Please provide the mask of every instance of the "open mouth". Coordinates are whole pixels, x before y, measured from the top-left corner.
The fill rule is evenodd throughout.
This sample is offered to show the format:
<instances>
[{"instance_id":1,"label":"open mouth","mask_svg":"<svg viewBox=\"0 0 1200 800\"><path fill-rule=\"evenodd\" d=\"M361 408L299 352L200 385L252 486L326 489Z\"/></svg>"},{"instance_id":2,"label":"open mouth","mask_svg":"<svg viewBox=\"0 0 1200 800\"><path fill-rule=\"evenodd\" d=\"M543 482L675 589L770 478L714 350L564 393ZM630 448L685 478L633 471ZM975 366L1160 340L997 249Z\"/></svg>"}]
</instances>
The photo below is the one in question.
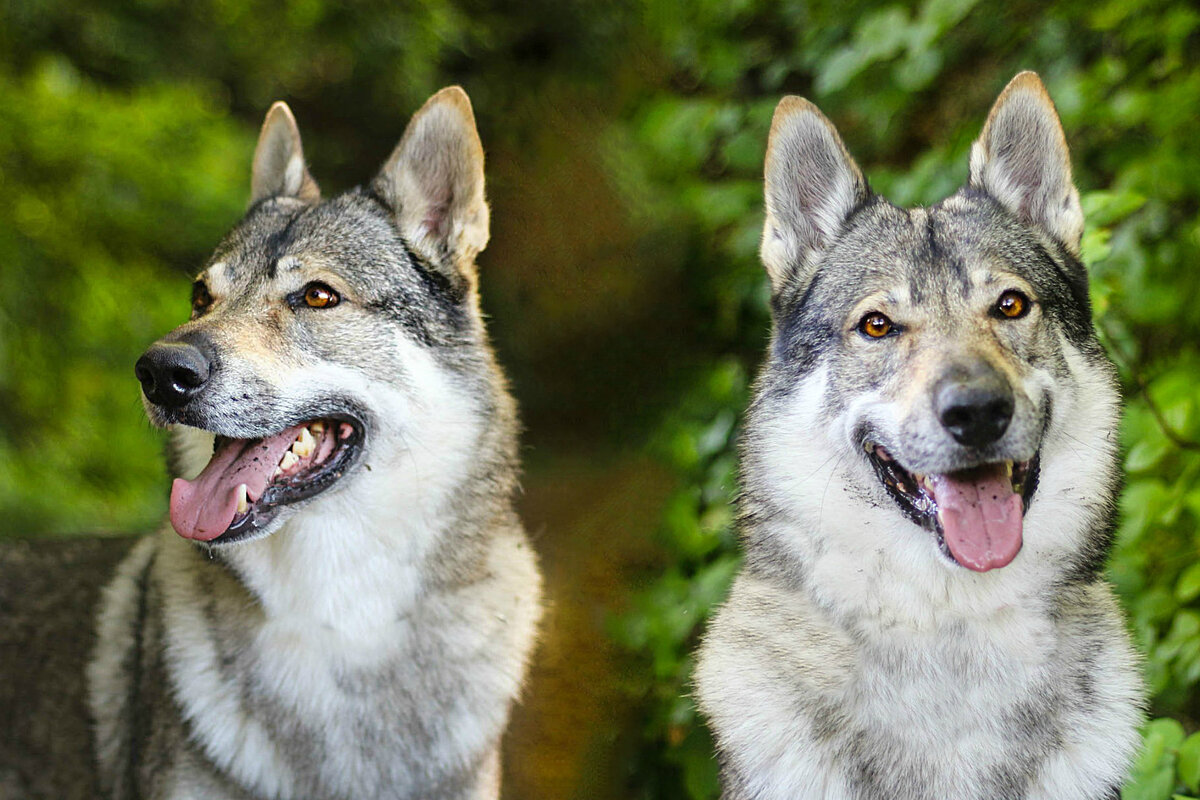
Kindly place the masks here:
<instances>
[{"instance_id":1,"label":"open mouth","mask_svg":"<svg viewBox=\"0 0 1200 800\"><path fill-rule=\"evenodd\" d=\"M362 448L363 427L354 419L322 418L295 425L271 436L257 439L238 439L216 436L212 459L200 474L192 480L178 479L173 483L170 501L170 519L175 530L183 537L212 544L224 544L247 540L267 527L282 507L311 497L328 489L340 479Z\"/></svg>"},{"instance_id":2,"label":"open mouth","mask_svg":"<svg viewBox=\"0 0 1200 800\"><path fill-rule=\"evenodd\" d=\"M982 572L1006 566L1014 559L1022 547L1023 518L1035 491L1039 472L1038 455L1025 462L1002 461L944 474L923 475L906 470L881 446L867 440L864 445L868 458L888 492L911 520L936 534L939 548L950 560L973 571Z\"/></svg>"}]
</instances>

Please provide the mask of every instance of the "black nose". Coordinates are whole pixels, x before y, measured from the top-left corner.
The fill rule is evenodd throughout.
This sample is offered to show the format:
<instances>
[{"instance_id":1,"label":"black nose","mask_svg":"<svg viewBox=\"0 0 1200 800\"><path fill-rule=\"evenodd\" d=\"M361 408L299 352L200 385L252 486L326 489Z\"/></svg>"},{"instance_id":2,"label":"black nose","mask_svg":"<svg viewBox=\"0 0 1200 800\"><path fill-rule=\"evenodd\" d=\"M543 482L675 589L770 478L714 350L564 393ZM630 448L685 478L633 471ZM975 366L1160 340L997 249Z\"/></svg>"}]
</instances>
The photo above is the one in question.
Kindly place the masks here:
<instances>
[{"instance_id":1,"label":"black nose","mask_svg":"<svg viewBox=\"0 0 1200 800\"><path fill-rule=\"evenodd\" d=\"M201 390L209 379L210 371L210 359L198 346L186 342L159 343L152 345L135 363L135 374L141 385L145 395L153 404L175 409L185 404Z\"/></svg>"},{"instance_id":2,"label":"black nose","mask_svg":"<svg viewBox=\"0 0 1200 800\"><path fill-rule=\"evenodd\" d=\"M959 443L971 447L981 447L997 440L1004 434L1011 420L1014 408L1012 389L1006 380L989 365L981 363L968 368L957 369L942 377L935 386L933 399L935 410L942 424Z\"/></svg>"}]
</instances>

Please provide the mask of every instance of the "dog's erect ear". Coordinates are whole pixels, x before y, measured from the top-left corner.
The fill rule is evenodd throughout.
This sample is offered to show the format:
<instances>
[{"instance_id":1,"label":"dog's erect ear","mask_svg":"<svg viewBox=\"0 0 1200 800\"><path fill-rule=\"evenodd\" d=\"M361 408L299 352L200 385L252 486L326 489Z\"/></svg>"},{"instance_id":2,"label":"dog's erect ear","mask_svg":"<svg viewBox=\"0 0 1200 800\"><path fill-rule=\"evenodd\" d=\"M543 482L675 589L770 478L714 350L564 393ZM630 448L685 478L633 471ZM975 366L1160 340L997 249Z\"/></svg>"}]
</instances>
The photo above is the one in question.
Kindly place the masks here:
<instances>
[{"instance_id":1,"label":"dog's erect ear","mask_svg":"<svg viewBox=\"0 0 1200 800\"><path fill-rule=\"evenodd\" d=\"M473 280L475 256L486 246L489 236L489 213L484 194L484 156L469 98L460 87L451 86L434 94L414 116L395 150L375 180L374 188L393 209L401 232L408 244L433 267L444 272L452 281Z\"/></svg>"},{"instance_id":2,"label":"dog's erect ear","mask_svg":"<svg viewBox=\"0 0 1200 800\"><path fill-rule=\"evenodd\" d=\"M272 196L278 196L295 198L307 203L316 203L320 197L319 187L308 172L304 159L299 131L291 111L284 102L279 101L273 104L266 116L254 155L252 177L251 204Z\"/></svg>"},{"instance_id":3,"label":"dog's erect ear","mask_svg":"<svg viewBox=\"0 0 1200 800\"><path fill-rule=\"evenodd\" d=\"M1018 217L1041 227L1074 254L1078 256L1084 220L1077 191L1072 181L1069 153L1061 124L1053 103L1036 73L1027 71L1019 74L1007 85L992 108L979 139L973 144L970 159L970 184L985 191Z\"/></svg>"},{"instance_id":4,"label":"dog's erect ear","mask_svg":"<svg viewBox=\"0 0 1200 800\"><path fill-rule=\"evenodd\" d=\"M776 294L796 275L804 272L834 239L850 214L868 198L869 190L860 170L848 153L834 126L812 103L800 97L790 96L781 100L774 113L767 149L765 168L765 193L766 219L761 246L761 255Z\"/></svg>"}]
</instances>

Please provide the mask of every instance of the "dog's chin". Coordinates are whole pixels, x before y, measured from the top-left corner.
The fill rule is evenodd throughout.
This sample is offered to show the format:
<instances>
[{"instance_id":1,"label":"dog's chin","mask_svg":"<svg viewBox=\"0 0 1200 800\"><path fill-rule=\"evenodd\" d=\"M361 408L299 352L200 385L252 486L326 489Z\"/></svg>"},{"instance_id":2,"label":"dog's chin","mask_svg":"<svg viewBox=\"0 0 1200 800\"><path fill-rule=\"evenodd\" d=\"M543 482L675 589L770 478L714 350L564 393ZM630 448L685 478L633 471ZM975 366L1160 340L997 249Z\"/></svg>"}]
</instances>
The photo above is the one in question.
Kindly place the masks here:
<instances>
[{"instance_id":1,"label":"dog's chin","mask_svg":"<svg viewBox=\"0 0 1200 800\"><path fill-rule=\"evenodd\" d=\"M342 413L292 421L280 428L250 437L232 437L201 426L191 426L214 434L213 455L205 468L192 480L177 479L172 486L170 509L171 524L179 535L209 547L220 547L248 542L274 534L299 506L338 486L360 459L366 444L366 426L358 416Z\"/></svg>"},{"instance_id":2,"label":"dog's chin","mask_svg":"<svg viewBox=\"0 0 1200 800\"><path fill-rule=\"evenodd\" d=\"M980 461L944 474L923 474L908 469L886 448L870 438L863 439L863 451L883 489L904 516L933 535L939 552L950 564L980 572L1005 566L1014 558L1021 547L1023 517L1028 510L1037 489L1040 467L1040 449L1028 460Z\"/></svg>"}]
</instances>

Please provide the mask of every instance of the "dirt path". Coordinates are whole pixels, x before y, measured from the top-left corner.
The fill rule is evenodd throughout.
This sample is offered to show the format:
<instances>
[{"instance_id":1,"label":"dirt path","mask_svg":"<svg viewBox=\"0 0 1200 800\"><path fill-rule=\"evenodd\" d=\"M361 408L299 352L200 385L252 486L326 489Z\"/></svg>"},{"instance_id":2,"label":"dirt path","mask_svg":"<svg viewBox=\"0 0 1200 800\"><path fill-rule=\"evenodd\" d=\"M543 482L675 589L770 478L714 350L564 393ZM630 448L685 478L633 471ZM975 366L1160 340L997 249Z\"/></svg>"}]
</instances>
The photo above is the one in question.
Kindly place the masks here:
<instances>
[{"instance_id":1,"label":"dirt path","mask_svg":"<svg viewBox=\"0 0 1200 800\"><path fill-rule=\"evenodd\" d=\"M652 538L673 479L664 469L641 456L605 460L602 464L577 456L554 457L528 466L522 512L540 556L549 604L542 629L542 638L523 704L516 711L505 745L505 800L605 800L619 797L620 768L614 746L619 732L632 723L618 683L619 671L629 660L612 642L605 631L608 619L628 598L635 569L655 560L658 550Z\"/></svg>"}]
</instances>

